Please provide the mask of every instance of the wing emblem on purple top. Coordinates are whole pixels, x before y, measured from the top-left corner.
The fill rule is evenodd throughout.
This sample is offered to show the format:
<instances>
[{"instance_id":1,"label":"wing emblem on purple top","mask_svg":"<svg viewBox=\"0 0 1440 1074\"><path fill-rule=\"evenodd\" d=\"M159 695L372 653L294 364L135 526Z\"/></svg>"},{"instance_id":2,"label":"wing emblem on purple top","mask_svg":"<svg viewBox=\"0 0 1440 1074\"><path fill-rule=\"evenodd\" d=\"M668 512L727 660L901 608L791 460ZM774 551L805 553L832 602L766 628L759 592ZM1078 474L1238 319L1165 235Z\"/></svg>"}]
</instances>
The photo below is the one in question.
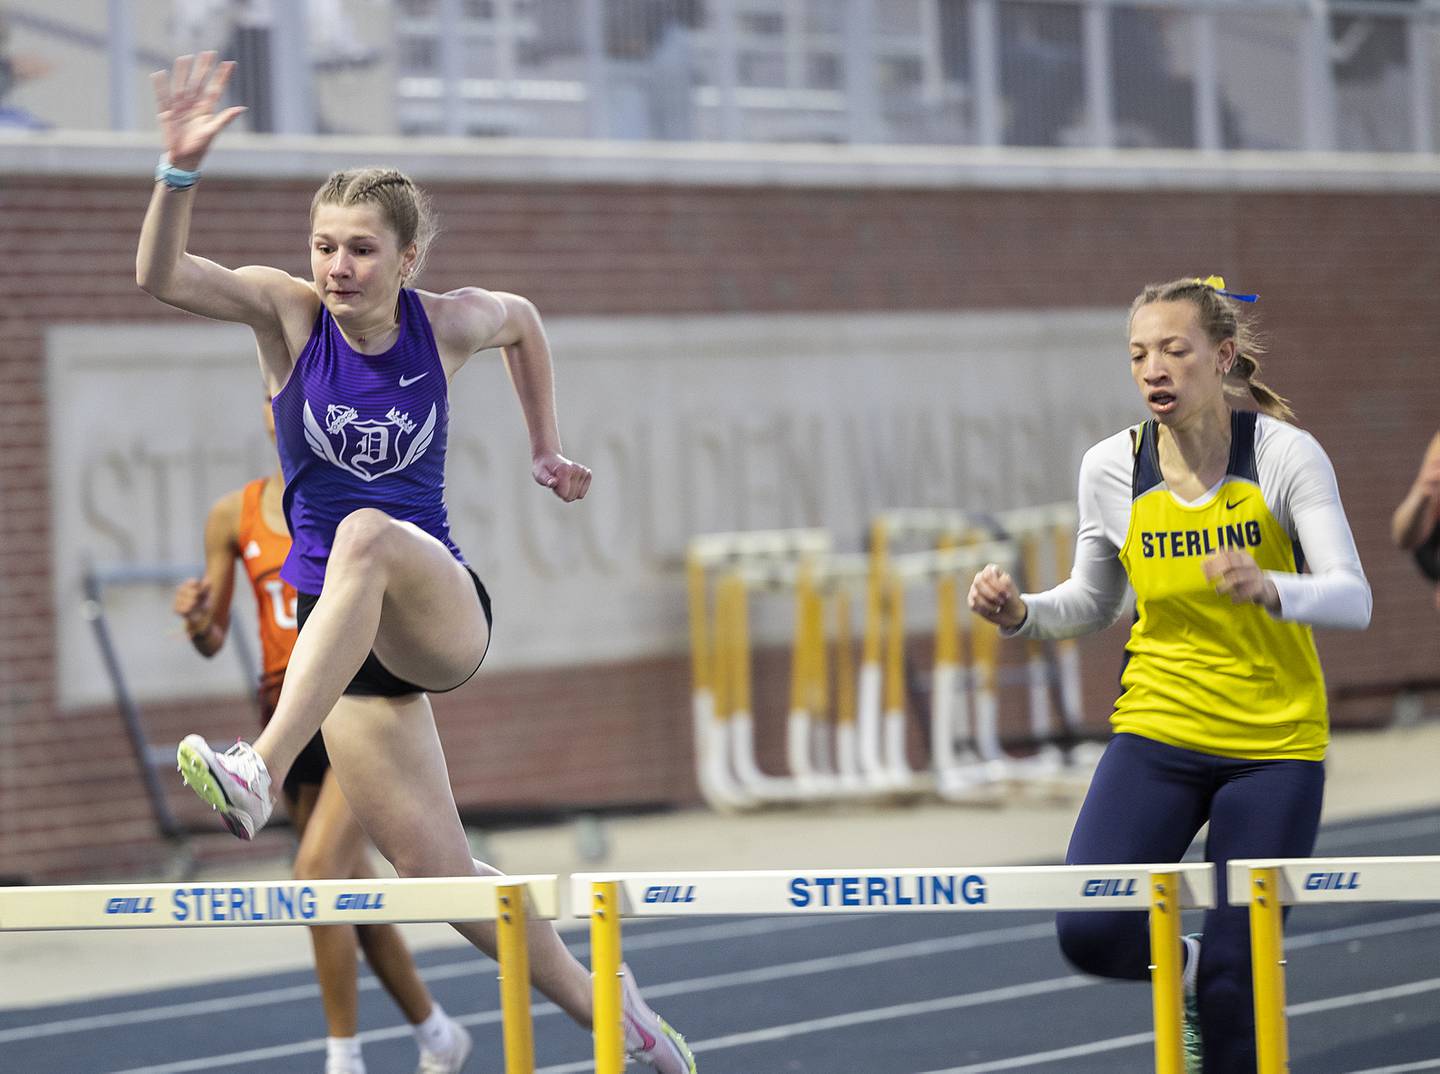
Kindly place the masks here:
<instances>
[{"instance_id":1,"label":"wing emblem on purple top","mask_svg":"<svg viewBox=\"0 0 1440 1074\"><path fill-rule=\"evenodd\" d=\"M303 412L305 438L312 451L319 457L367 482L395 473L406 468L423 455L433 439L437 417L437 408L433 402L424 424L419 426L394 406L380 419L360 418L352 408L332 405L327 409L327 421L323 426L316 418L307 399Z\"/></svg>"}]
</instances>

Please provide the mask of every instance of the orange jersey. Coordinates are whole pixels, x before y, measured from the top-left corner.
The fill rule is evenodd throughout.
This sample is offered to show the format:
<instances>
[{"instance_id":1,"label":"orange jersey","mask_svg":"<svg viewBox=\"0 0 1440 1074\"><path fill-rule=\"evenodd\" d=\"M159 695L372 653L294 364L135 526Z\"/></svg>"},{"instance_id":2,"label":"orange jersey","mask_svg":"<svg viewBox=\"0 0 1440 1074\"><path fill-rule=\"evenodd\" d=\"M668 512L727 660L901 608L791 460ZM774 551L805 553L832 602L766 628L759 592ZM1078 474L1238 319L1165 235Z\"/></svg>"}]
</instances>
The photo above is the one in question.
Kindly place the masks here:
<instances>
[{"instance_id":1,"label":"orange jersey","mask_svg":"<svg viewBox=\"0 0 1440 1074\"><path fill-rule=\"evenodd\" d=\"M296 591L278 576L292 542L288 533L278 533L266 523L261 507L262 493L269 478L259 478L244 486L237 540L238 549L251 583L257 606L262 654L261 688L277 685L283 677L297 637Z\"/></svg>"}]
</instances>

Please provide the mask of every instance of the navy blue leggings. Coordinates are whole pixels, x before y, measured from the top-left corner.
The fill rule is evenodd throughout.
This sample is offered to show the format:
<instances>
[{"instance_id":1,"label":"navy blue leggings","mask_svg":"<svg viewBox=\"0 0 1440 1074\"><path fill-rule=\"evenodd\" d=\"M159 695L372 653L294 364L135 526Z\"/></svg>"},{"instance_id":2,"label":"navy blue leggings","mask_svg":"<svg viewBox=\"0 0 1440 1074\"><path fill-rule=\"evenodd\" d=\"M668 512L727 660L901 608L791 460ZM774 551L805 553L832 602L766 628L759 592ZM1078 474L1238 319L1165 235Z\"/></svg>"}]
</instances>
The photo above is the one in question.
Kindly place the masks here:
<instances>
[{"instance_id":1,"label":"navy blue leggings","mask_svg":"<svg viewBox=\"0 0 1440 1074\"><path fill-rule=\"evenodd\" d=\"M1198 1001L1206 1074L1248 1074L1255 1069L1254 1021L1247 908L1227 906L1225 863L1232 858L1310 856L1320 820L1324 778L1323 762L1291 760L1234 760L1170 746L1130 734L1118 734L1111 740L1098 766L1072 834L1066 864L1112 864L1180 861L1204 822L1209 821L1205 858L1217 865L1218 909L1206 911L1198 972ZM1149 938L1146 914L1125 912L1063 912L1057 920L1061 951L1080 970L1100 976L1133 980L1149 980Z\"/></svg>"}]
</instances>

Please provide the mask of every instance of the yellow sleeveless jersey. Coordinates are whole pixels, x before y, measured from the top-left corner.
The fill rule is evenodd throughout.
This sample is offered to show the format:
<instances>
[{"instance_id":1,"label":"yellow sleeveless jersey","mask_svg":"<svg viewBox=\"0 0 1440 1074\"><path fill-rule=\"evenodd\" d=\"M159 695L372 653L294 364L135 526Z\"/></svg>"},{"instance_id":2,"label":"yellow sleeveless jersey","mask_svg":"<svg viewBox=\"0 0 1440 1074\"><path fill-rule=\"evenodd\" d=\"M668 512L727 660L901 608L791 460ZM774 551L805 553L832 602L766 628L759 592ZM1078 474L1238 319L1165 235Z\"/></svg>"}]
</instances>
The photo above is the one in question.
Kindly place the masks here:
<instances>
[{"instance_id":1,"label":"yellow sleeveless jersey","mask_svg":"<svg viewBox=\"0 0 1440 1074\"><path fill-rule=\"evenodd\" d=\"M1202 571L1206 559L1223 548L1244 549L1263 570L1295 573L1300 553L1266 506L1255 465L1255 413L1232 414L1232 448L1226 476L1212 499L1193 506L1178 501L1163 483L1157 451L1157 424L1153 420L1137 428L1129 528L1119 554L1137 598L1137 618L1130 634L1120 696L1112 720L1113 731L1131 733L1176 746L1233 758L1322 760L1328 740L1327 694L1310 627L1275 620L1259 605L1234 603L1215 592Z\"/></svg>"}]
</instances>

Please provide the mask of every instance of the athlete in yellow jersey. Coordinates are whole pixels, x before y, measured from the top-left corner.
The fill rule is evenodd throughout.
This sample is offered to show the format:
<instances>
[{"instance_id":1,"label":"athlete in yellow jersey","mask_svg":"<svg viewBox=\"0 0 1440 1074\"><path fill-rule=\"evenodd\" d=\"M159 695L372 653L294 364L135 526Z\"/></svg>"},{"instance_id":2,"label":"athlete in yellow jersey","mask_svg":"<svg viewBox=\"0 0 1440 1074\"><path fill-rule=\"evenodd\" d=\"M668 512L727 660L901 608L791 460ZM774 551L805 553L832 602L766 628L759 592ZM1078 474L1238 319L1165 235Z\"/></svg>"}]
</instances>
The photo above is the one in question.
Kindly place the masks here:
<instances>
[{"instance_id":1,"label":"athlete in yellow jersey","mask_svg":"<svg viewBox=\"0 0 1440 1074\"><path fill-rule=\"evenodd\" d=\"M262 725L272 716L297 635L295 590L278 576L291 544L281 505L284 482L278 471L223 496L212 508L205 525L205 576L183 582L175 594L174 609L184 620L193 646L205 657L219 652L228 634L236 562L244 566L255 598L262 652L262 670L259 691ZM310 930L322 1005L328 1029L325 1074L365 1074L358 1031L357 946L413 1028L421 1052L418 1074L454 1074L463 1068L473 1045L469 1032L430 998L397 926L384 924L314 926ZM332 772L322 737L317 732L288 773L282 790L300 840L293 871L297 879L373 877L367 840ZM273 440L273 419L269 405L263 411Z\"/></svg>"},{"instance_id":2,"label":"athlete in yellow jersey","mask_svg":"<svg viewBox=\"0 0 1440 1074\"><path fill-rule=\"evenodd\" d=\"M1218 276L1149 286L1135 299L1130 316L1131 371L1152 419L1094 445L1082 462L1079 486L1080 527L1072 576L1049 592L1019 595L1011 577L992 564L976 575L969 597L971 609L1008 632L1035 638L1069 637L1103 628L1121 616L1133 588L1136 614L1108 744L1076 823L1066 862L1092 864L1178 861L1207 820L1206 856L1217 865L1218 909L1207 912L1203 935L1186 938L1187 1065L1206 1074L1246 1074L1256 1068L1247 911L1227 906L1225 863L1232 858L1308 856L1319 825L1328 732L1325 687L1310 627L1365 628L1372 603L1329 460L1314 438L1292 425L1288 404L1257 379L1257 348L1240 310L1255 296L1231 294ZM1148 934L1143 914L1066 912L1058 921L1061 949L1078 968L1103 976L1139 980L1149 978Z\"/></svg>"}]
</instances>

